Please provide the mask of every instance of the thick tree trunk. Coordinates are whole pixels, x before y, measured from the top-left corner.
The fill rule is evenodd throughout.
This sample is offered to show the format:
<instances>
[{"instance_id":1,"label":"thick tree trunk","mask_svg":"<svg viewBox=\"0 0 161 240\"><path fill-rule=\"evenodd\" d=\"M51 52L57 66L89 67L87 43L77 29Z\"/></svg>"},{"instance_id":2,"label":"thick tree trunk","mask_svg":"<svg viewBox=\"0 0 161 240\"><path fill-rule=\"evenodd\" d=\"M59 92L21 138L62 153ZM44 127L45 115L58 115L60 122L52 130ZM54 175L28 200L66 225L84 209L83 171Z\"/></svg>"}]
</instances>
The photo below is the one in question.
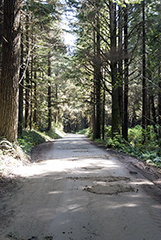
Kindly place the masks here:
<instances>
[{"instance_id":1,"label":"thick tree trunk","mask_svg":"<svg viewBox=\"0 0 161 240\"><path fill-rule=\"evenodd\" d=\"M30 82L31 82L30 87L30 114L29 118L30 122L29 120L30 129L31 131L33 124L33 68L34 60L33 53L32 51L31 62L31 67ZM33 44L33 36L32 38L32 46Z\"/></svg>"},{"instance_id":2,"label":"thick tree trunk","mask_svg":"<svg viewBox=\"0 0 161 240\"><path fill-rule=\"evenodd\" d=\"M122 125L122 130L123 128L123 48L122 44L123 36L122 38L123 32L123 23L122 14L123 10L121 6L119 6L119 11L118 16L119 14L118 25L118 49L120 60L119 58L118 67L118 75L119 89L118 87L119 101L120 116L120 120Z\"/></svg>"},{"instance_id":3,"label":"thick tree trunk","mask_svg":"<svg viewBox=\"0 0 161 240\"><path fill-rule=\"evenodd\" d=\"M25 96L25 128L28 128L29 122L29 100L30 102L29 97L29 66L27 66L26 73L26 81ZM29 43L29 17L27 13L26 18L26 53L27 59L26 64L28 64L29 52L29 46L30 48Z\"/></svg>"},{"instance_id":4,"label":"thick tree trunk","mask_svg":"<svg viewBox=\"0 0 161 240\"><path fill-rule=\"evenodd\" d=\"M101 81L102 77L101 70L101 66L100 49L100 19L99 6L99 2L98 5L98 9L96 19L96 31L97 33L96 52L97 50L96 55L95 73L96 79L96 139L100 139L101 137Z\"/></svg>"},{"instance_id":5,"label":"thick tree trunk","mask_svg":"<svg viewBox=\"0 0 161 240\"><path fill-rule=\"evenodd\" d=\"M4 4L4 0L0 0L0 44L2 44L2 40L3 30L3 12Z\"/></svg>"},{"instance_id":6,"label":"thick tree trunk","mask_svg":"<svg viewBox=\"0 0 161 240\"><path fill-rule=\"evenodd\" d=\"M1 58L2 48L2 44L3 30L3 14L4 0L0 0L0 70L1 68Z\"/></svg>"},{"instance_id":7,"label":"thick tree trunk","mask_svg":"<svg viewBox=\"0 0 161 240\"><path fill-rule=\"evenodd\" d=\"M161 146L161 79L160 81L161 73L161 68L159 64L158 73L158 77L159 81L158 82L158 117L159 131L159 140Z\"/></svg>"},{"instance_id":8,"label":"thick tree trunk","mask_svg":"<svg viewBox=\"0 0 161 240\"><path fill-rule=\"evenodd\" d=\"M119 100L119 90L118 92L119 87L117 73L117 58L115 58L116 48L116 4L111 1L110 2L109 4L110 8L110 35L111 53L111 71L112 89L112 138L116 133L120 133L120 117Z\"/></svg>"},{"instance_id":9,"label":"thick tree trunk","mask_svg":"<svg viewBox=\"0 0 161 240\"><path fill-rule=\"evenodd\" d=\"M128 140L128 9L127 5L125 9L124 7L124 55L125 53L124 60L124 98L123 115L123 130L122 128L123 138L126 140Z\"/></svg>"},{"instance_id":10,"label":"thick tree trunk","mask_svg":"<svg viewBox=\"0 0 161 240\"><path fill-rule=\"evenodd\" d=\"M4 39L3 37L2 58L2 71L0 85L0 137L4 137L11 142L17 142L18 118L18 103L19 87L18 85L20 69L20 52L21 54L20 41L21 37L20 30L20 11L21 5L19 0L4 0L4 14L3 29L3 33Z\"/></svg>"},{"instance_id":11,"label":"thick tree trunk","mask_svg":"<svg viewBox=\"0 0 161 240\"><path fill-rule=\"evenodd\" d=\"M92 124L93 136L93 140L97 139L96 138L96 75L95 62L93 62L94 68L94 73L93 88L92 103L93 103L92 108ZM94 58L95 60L96 52L96 29L95 24L96 22L94 18L94 22L93 37L93 42L94 54Z\"/></svg>"},{"instance_id":12,"label":"thick tree trunk","mask_svg":"<svg viewBox=\"0 0 161 240\"><path fill-rule=\"evenodd\" d=\"M142 39L143 49L142 66L143 75L142 80L142 124L143 134L142 132L143 138L143 142L145 142L145 131L147 123L146 118L147 112L146 107L147 101L146 84L146 60L145 53L146 55L145 48L145 0L143 0L142 5Z\"/></svg>"},{"instance_id":13,"label":"thick tree trunk","mask_svg":"<svg viewBox=\"0 0 161 240\"><path fill-rule=\"evenodd\" d=\"M23 39L22 41L23 37L21 34L21 62L20 75L20 79L22 78L21 82L19 84L19 109L18 124L18 132L20 136L22 135L23 125L23 77L22 79L23 73L23 69L24 71L23 66Z\"/></svg>"}]
</instances>

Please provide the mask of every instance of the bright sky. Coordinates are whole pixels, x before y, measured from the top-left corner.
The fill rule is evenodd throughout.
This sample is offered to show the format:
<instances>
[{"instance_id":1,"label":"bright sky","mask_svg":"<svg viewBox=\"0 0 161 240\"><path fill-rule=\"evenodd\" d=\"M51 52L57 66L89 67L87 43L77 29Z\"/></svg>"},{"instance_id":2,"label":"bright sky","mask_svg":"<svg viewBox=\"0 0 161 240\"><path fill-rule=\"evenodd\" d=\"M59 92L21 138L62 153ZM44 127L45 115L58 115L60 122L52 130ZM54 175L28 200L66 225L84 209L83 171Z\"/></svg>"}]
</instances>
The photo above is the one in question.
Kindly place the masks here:
<instances>
[{"instance_id":1,"label":"bright sky","mask_svg":"<svg viewBox=\"0 0 161 240\"><path fill-rule=\"evenodd\" d=\"M62 28L67 31L68 31L70 32L65 32L64 30L64 34L65 44L70 47L73 47L76 39L76 35L72 33L70 33L71 28L70 27L69 25L70 23L75 21L74 19L74 15L72 11L67 11L69 12L64 12L62 16Z\"/></svg>"}]
</instances>

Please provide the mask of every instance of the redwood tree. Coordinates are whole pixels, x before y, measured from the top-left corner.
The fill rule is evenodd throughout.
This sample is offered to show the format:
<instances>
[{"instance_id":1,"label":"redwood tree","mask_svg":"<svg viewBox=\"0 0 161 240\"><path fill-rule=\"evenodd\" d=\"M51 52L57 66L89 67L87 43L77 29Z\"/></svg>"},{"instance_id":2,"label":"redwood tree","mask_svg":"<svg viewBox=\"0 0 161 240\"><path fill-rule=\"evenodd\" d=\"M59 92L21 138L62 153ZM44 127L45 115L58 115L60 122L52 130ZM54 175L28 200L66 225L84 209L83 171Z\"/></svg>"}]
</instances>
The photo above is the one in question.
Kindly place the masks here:
<instances>
[{"instance_id":1,"label":"redwood tree","mask_svg":"<svg viewBox=\"0 0 161 240\"><path fill-rule=\"evenodd\" d=\"M145 131L147 123L146 122L147 119L146 118L147 111L146 106L147 102L146 89L146 60L145 53L146 55L145 46L145 0L143 0L142 5L142 44L143 48L142 65L142 73L143 71L142 76L143 74L142 83L142 120L143 136L143 142L145 142Z\"/></svg>"},{"instance_id":2,"label":"redwood tree","mask_svg":"<svg viewBox=\"0 0 161 240\"><path fill-rule=\"evenodd\" d=\"M124 9L124 93L123 110L123 119L122 130L122 134L124 138L124 139L128 140L128 77L129 73L128 68L128 7L126 4L126 7Z\"/></svg>"},{"instance_id":3,"label":"redwood tree","mask_svg":"<svg viewBox=\"0 0 161 240\"><path fill-rule=\"evenodd\" d=\"M115 57L116 53L116 25L117 27L116 18L116 3L113 3L111 0L109 4L110 14L110 39L111 57L110 55L111 61L110 65L111 69L111 73L112 87L112 137L113 137L115 133L119 133L120 129L120 118L119 99L119 88L117 74L117 58Z\"/></svg>"},{"instance_id":4,"label":"redwood tree","mask_svg":"<svg viewBox=\"0 0 161 240\"><path fill-rule=\"evenodd\" d=\"M3 34L2 57L2 71L0 85L0 137L4 137L8 140L12 142L16 142L17 138L18 118L18 103L19 85L18 85L20 65L20 37L21 39L20 30L20 14L21 4L19 0L4 0L4 11Z\"/></svg>"}]
</instances>

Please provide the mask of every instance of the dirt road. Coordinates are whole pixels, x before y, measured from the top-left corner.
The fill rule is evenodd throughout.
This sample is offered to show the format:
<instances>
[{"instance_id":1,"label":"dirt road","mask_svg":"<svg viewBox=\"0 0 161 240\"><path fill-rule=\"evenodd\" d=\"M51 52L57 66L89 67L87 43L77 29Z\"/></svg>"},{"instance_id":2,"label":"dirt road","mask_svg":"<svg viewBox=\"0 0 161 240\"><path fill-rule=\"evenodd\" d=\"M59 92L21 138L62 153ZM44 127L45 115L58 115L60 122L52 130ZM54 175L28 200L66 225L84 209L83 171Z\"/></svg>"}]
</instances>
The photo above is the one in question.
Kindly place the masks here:
<instances>
[{"instance_id":1,"label":"dirt road","mask_svg":"<svg viewBox=\"0 0 161 240\"><path fill-rule=\"evenodd\" d=\"M33 157L37 162L21 169L21 179L15 191L8 194L1 199L0 206L1 215L0 220L0 240L78 240L161 240L161 204L145 193L144 188L146 186L153 188L153 183L142 176L137 170L126 164L119 161L117 155L97 147L89 142L83 135L75 135L69 134L65 137L56 141L39 145L33 153Z\"/></svg>"}]
</instances>

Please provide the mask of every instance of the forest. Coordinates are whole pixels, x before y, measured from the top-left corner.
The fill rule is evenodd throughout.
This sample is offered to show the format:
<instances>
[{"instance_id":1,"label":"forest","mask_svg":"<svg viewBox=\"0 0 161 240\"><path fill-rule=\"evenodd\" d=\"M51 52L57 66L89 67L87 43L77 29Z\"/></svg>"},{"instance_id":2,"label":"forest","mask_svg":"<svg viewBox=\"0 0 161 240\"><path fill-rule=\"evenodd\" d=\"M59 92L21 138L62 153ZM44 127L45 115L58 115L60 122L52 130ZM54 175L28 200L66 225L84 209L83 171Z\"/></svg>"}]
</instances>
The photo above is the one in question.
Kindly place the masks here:
<instances>
[{"instance_id":1,"label":"forest","mask_svg":"<svg viewBox=\"0 0 161 240\"><path fill-rule=\"evenodd\" d=\"M93 140L146 161L150 164L161 167L161 2L157 0L79 0L0 0L0 66L1 70L0 83L0 138L15 144L17 142L22 145L31 138L32 134L41 133L56 137L55 129L66 132L78 132L86 134ZM74 46L68 46L65 42L65 36L69 33L75 36ZM39 143L37 139L33 137L35 144ZM63 16L67 23L63 23Z\"/></svg>"}]
</instances>

